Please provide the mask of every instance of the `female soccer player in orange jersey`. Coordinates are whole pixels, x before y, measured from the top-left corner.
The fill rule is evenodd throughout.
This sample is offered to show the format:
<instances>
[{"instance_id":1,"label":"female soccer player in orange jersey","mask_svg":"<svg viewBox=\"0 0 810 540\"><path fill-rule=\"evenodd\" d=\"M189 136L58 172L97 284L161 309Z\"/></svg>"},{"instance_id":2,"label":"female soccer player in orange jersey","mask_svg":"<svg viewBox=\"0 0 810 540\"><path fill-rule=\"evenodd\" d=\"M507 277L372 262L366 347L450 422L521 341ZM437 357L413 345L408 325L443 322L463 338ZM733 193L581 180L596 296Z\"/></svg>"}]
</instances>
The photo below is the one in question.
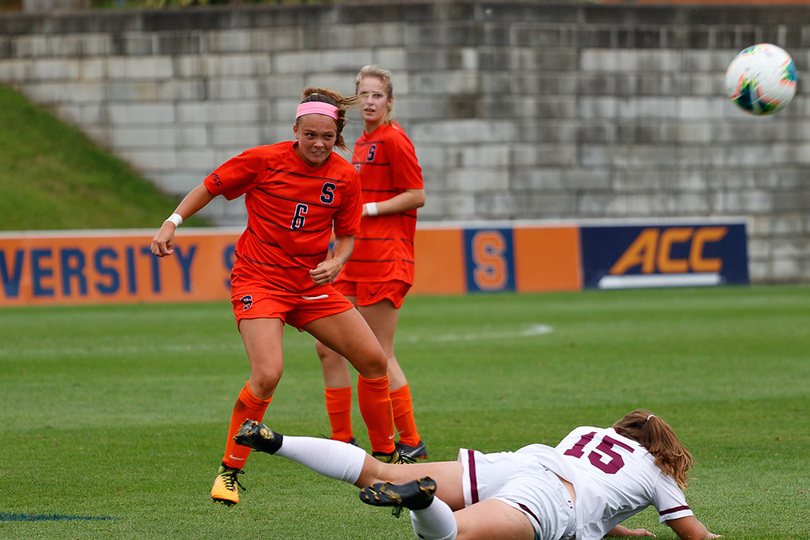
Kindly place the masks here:
<instances>
[{"instance_id":1,"label":"female soccer player in orange jersey","mask_svg":"<svg viewBox=\"0 0 810 540\"><path fill-rule=\"evenodd\" d=\"M360 175L362 186L363 216L352 256L335 281L334 286L356 305L378 339L387 356L391 395L395 424L399 434L398 451L406 459L425 458L427 450L417 431L408 382L394 354L394 338L400 308L414 278L414 235L418 208L424 206L425 196L421 172L412 143L402 128L392 121L393 89L390 72L373 65L363 67L356 78L356 90L361 99L360 108L365 130L355 145L352 160ZM326 407L329 415L333 439L349 443L354 439L351 422L352 384L346 360L320 341L315 346L322 363L325 386Z\"/></svg>"},{"instance_id":2,"label":"female soccer player in orange jersey","mask_svg":"<svg viewBox=\"0 0 810 540\"><path fill-rule=\"evenodd\" d=\"M307 88L293 127L295 140L250 149L222 164L185 197L152 240L152 252L160 257L172 254L176 228L183 220L201 209L219 194L230 200L245 195L249 223L236 244L236 258L231 277L233 308L250 364L250 377L238 396L232 415L223 461L211 492L213 500L230 506L239 502L238 478L250 451L235 444L232 438L245 418L263 418L283 371L283 328L285 323L306 331L347 358L359 372L358 398L375 457L385 461L398 461L385 353L371 329L353 305L330 284L349 258L361 216L360 181L354 166L331 150L346 147L342 134L347 109L358 101L356 97L347 98L328 90ZM333 230L336 237L330 254L329 244Z\"/></svg>"}]
</instances>

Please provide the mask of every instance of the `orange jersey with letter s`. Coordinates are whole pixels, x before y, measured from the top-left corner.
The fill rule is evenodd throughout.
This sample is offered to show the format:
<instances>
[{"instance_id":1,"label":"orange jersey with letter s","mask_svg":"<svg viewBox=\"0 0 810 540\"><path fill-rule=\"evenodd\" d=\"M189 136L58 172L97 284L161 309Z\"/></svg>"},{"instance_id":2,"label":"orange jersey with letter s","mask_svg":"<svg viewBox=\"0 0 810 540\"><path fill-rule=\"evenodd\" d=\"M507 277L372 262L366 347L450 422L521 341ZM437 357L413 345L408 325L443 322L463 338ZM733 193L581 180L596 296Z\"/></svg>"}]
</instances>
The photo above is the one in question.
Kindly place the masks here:
<instances>
[{"instance_id":1,"label":"orange jersey with letter s","mask_svg":"<svg viewBox=\"0 0 810 540\"><path fill-rule=\"evenodd\" d=\"M341 272L341 277L353 281L364 281L368 282L398 280L412 284L414 273L414 239L417 216L416 208L401 213L363 218L356 237L352 256ZM364 132L355 144L352 160L361 177L363 203L376 202L387 200L408 189L423 189L423 180L413 144L400 126L394 123L382 125L369 134Z\"/></svg>"},{"instance_id":2,"label":"orange jersey with letter s","mask_svg":"<svg viewBox=\"0 0 810 540\"><path fill-rule=\"evenodd\" d=\"M333 153L324 165L314 168L307 165L295 151L296 142L288 141L280 143L252 148L231 159L212 172L205 180L206 187L213 195L222 195L230 201L244 194L248 215L247 228L237 242L233 272L260 278L272 288L293 292L303 292L316 287L308 273L326 258L333 229L337 236L353 235L358 231L362 207L359 177L355 169L341 156Z\"/></svg>"}]
</instances>

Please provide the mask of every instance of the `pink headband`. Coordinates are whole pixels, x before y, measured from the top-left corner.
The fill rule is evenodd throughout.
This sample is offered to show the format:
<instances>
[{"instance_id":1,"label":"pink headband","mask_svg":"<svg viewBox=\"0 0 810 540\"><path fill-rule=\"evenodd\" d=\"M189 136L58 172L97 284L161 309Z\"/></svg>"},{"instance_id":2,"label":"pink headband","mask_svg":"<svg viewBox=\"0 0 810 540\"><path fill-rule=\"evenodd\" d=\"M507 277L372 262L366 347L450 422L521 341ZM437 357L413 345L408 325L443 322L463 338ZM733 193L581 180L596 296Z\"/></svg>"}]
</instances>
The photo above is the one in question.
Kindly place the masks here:
<instances>
[{"instance_id":1,"label":"pink headband","mask_svg":"<svg viewBox=\"0 0 810 540\"><path fill-rule=\"evenodd\" d=\"M327 103L314 101L298 104L296 119L304 115L313 114L319 114L328 116L336 120L338 119L338 107Z\"/></svg>"}]
</instances>

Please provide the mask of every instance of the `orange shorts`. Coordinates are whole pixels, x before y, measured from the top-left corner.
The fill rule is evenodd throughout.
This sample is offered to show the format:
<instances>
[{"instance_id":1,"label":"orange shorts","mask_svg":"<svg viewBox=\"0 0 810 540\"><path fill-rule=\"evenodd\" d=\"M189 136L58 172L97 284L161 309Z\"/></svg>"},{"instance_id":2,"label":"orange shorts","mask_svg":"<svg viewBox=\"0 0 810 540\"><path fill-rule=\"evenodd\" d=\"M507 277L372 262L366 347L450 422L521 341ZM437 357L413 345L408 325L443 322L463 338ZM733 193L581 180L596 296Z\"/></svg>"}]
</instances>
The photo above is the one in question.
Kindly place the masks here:
<instances>
[{"instance_id":1,"label":"orange shorts","mask_svg":"<svg viewBox=\"0 0 810 540\"><path fill-rule=\"evenodd\" d=\"M405 297L411 286L405 282L396 280L384 282L358 282L339 279L334 280L334 288L339 292L346 296L356 297L358 306L365 306L372 305L386 299L391 301L398 310L403 304Z\"/></svg>"},{"instance_id":2,"label":"orange shorts","mask_svg":"<svg viewBox=\"0 0 810 540\"><path fill-rule=\"evenodd\" d=\"M307 324L324 317L341 313L355 307L330 284L317 287L304 294L284 291L268 287L265 282L241 276L232 276L231 287L231 297L234 313L238 324L242 319L277 318L300 330Z\"/></svg>"}]
</instances>

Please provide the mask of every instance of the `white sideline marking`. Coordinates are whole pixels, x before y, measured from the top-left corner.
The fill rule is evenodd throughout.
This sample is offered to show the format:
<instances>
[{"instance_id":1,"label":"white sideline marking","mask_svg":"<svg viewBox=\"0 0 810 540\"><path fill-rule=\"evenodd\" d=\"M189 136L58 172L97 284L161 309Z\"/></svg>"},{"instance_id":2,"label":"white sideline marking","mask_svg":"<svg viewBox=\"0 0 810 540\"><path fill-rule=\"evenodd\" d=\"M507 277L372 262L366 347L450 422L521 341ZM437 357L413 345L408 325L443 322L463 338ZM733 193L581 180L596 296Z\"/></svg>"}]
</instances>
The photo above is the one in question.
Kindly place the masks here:
<instances>
[{"instance_id":1,"label":"white sideline marking","mask_svg":"<svg viewBox=\"0 0 810 540\"><path fill-rule=\"evenodd\" d=\"M722 279L719 273L697 273L693 274L664 274L642 275L610 276L605 276L600 279L598 283L598 289L656 288L657 287L685 287L708 286L717 286L722 283Z\"/></svg>"},{"instance_id":2,"label":"white sideline marking","mask_svg":"<svg viewBox=\"0 0 810 540\"><path fill-rule=\"evenodd\" d=\"M28 346L23 350L0 349L0 357L47 356L77 357L96 356L113 356L129 354L134 355L142 355L160 352L184 352L207 351L244 351L244 347L241 342L236 344L215 344L211 345L187 344L145 345L121 346L103 346L90 348L86 347L36 348Z\"/></svg>"},{"instance_id":3,"label":"white sideline marking","mask_svg":"<svg viewBox=\"0 0 810 540\"><path fill-rule=\"evenodd\" d=\"M176 344L117 346L83 347L37 348L29 346L22 350L0 349L0 358L41 356L83 357L90 356L144 355L159 352L186 352L205 351L244 352L244 346L240 341L230 344ZM494 331L481 331L458 334L449 334L433 336L412 336L397 338L397 342L408 343L431 342L449 342L472 341L530 337L550 334L554 331L552 326L544 324L533 324L522 328L509 329ZM301 343L285 345L285 348L294 348L298 349L313 346L309 341L302 345Z\"/></svg>"},{"instance_id":4,"label":"white sideline marking","mask_svg":"<svg viewBox=\"0 0 810 540\"><path fill-rule=\"evenodd\" d=\"M519 337L529 337L549 334L553 332L553 327L543 324L534 324L525 328L510 330L473 332L462 334L451 334L429 337L411 336L400 341L411 343L422 342L444 342L471 341L514 338Z\"/></svg>"}]
</instances>

